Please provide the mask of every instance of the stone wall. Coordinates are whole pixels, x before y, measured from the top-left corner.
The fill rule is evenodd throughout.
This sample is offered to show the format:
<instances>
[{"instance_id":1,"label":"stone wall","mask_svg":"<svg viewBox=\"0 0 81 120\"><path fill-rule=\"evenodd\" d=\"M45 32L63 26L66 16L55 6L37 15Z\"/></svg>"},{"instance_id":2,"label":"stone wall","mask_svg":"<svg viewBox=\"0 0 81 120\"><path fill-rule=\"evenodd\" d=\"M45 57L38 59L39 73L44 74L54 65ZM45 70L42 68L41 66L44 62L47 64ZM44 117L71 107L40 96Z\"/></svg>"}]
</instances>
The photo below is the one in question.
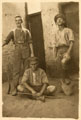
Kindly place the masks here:
<instances>
[{"instance_id":1,"label":"stone wall","mask_svg":"<svg viewBox=\"0 0 81 120\"><path fill-rule=\"evenodd\" d=\"M3 3L2 6L2 42L5 40L8 34L11 30L15 28L15 24L14 17L17 15L21 15L23 18L23 24L25 27L25 20L24 22L25 18L25 3ZM10 70L9 66L10 68L10 64L12 64L12 56L14 48L14 46L12 42L9 43L9 44L2 49L2 65L3 73L2 71L3 76L2 74L3 80L3 81L7 81L8 80L8 76L11 71L9 71L13 69L11 68Z\"/></svg>"},{"instance_id":2,"label":"stone wall","mask_svg":"<svg viewBox=\"0 0 81 120\"><path fill-rule=\"evenodd\" d=\"M53 50L54 46L54 32L57 28L54 22L54 16L59 12L58 3L52 2L42 2L41 5L41 12L42 18L43 30L44 38L45 52L45 56L46 62L47 72L51 75L57 74L56 73L56 67L54 63L54 48Z\"/></svg>"}]
</instances>

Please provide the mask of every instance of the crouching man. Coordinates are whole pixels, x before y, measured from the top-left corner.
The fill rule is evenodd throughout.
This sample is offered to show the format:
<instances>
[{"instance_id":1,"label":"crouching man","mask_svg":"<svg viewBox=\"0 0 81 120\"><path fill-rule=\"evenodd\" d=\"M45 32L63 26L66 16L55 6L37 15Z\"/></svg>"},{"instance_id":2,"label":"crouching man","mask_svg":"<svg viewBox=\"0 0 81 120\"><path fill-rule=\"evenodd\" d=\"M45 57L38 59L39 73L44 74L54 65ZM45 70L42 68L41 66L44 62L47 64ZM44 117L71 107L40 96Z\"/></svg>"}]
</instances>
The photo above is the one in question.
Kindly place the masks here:
<instances>
[{"instance_id":1,"label":"crouching man","mask_svg":"<svg viewBox=\"0 0 81 120\"><path fill-rule=\"evenodd\" d=\"M54 92L55 90L55 86L51 85L53 86L49 85L49 84L47 76L44 70L38 67L39 62L38 64L38 58L36 57L32 57L30 60L30 68L26 69L22 78L21 83L18 87L18 91L23 92L30 92L28 93L32 94L32 96L37 98L46 94L50 94Z\"/></svg>"}]
</instances>

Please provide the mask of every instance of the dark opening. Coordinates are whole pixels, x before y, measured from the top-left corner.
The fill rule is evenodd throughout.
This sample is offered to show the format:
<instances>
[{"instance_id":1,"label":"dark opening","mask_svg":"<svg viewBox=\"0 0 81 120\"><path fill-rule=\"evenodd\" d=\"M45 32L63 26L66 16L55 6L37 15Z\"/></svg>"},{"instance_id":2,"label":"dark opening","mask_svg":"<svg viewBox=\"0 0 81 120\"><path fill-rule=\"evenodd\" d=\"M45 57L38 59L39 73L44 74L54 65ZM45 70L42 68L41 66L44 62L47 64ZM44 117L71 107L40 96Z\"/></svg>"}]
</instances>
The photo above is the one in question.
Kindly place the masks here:
<instances>
[{"instance_id":1,"label":"dark opening","mask_svg":"<svg viewBox=\"0 0 81 120\"><path fill-rule=\"evenodd\" d=\"M34 50L35 56L39 58L39 64L40 62L39 66L45 70L46 70L45 57L44 43L43 34L42 22L41 17L41 12L37 13L34 14L30 15L29 16L29 27L31 31L33 43Z\"/></svg>"}]
</instances>

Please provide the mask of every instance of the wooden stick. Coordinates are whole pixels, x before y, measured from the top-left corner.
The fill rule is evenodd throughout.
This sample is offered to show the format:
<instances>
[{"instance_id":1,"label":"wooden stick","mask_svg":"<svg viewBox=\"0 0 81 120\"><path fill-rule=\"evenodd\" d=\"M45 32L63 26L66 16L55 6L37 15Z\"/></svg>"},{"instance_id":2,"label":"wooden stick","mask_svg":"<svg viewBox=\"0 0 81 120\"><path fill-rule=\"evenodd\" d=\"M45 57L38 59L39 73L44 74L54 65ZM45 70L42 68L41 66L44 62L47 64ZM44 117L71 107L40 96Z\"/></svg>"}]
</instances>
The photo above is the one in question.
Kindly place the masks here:
<instances>
[{"instance_id":1,"label":"wooden stick","mask_svg":"<svg viewBox=\"0 0 81 120\"><path fill-rule=\"evenodd\" d=\"M57 96L49 95L45 95L44 94L45 98L54 99L62 99L64 97L62 96ZM18 92L19 95L27 95L33 97L31 93L26 93ZM41 100L44 100L42 99L41 98L43 98L41 95L40 98Z\"/></svg>"}]
</instances>

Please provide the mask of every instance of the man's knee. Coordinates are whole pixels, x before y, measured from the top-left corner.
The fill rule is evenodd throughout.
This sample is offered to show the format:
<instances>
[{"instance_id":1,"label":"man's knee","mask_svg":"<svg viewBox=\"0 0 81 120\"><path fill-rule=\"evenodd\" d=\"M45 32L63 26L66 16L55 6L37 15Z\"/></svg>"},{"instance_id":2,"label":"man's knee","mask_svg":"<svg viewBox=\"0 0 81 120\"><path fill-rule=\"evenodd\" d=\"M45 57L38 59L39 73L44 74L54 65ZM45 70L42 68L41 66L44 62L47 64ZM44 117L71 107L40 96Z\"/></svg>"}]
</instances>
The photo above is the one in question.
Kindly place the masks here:
<instances>
[{"instance_id":1,"label":"man's knee","mask_svg":"<svg viewBox=\"0 0 81 120\"><path fill-rule=\"evenodd\" d=\"M50 93L51 93L55 92L56 88L57 87L53 85L49 85L47 88L47 92Z\"/></svg>"},{"instance_id":2,"label":"man's knee","mask_svg":"<svg viewBox=\"0 0 81 120\"><path fill-rule=\"evenodd\" d=\"M18 85L17 88L17 89L19 92L23 92L24 91L24 87L22 85Z\"/></svg>"}]
</instances>

